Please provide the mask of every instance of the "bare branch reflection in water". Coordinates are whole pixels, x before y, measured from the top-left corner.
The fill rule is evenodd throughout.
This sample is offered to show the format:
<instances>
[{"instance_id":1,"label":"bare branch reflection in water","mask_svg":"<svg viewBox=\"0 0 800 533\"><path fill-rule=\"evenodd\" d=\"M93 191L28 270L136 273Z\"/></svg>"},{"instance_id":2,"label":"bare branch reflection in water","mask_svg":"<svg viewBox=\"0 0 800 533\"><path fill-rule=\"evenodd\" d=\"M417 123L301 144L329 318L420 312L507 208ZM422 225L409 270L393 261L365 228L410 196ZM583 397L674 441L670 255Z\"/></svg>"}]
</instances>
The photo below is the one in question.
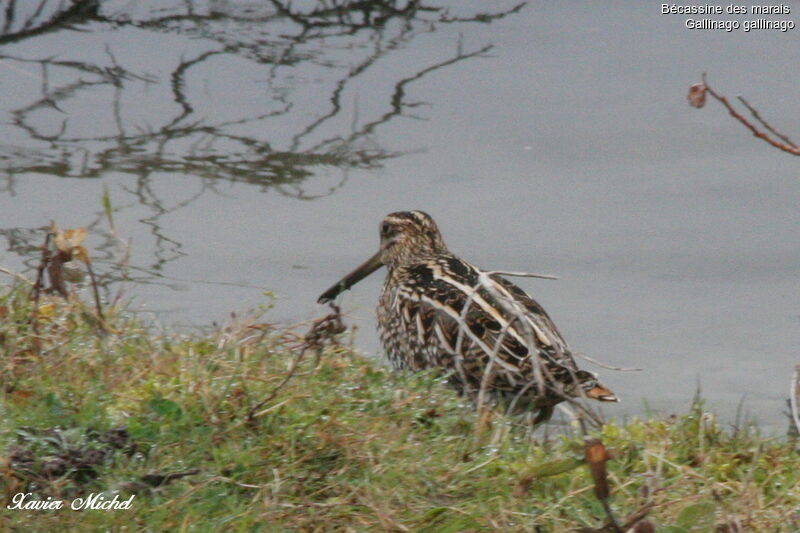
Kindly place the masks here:
<instances>
[{"instance_id":1,"label":"bare branch reflection in water","mask_svg":"<svg viewBox=\"0 0 800 533\"><path fill-rule=\"evenodd\" d=\"M375 65L405 51L413 54L412 42L421 35L434 35L441 27L458 25L458 32L469 32L468 23L486 23L519 11L524 2L488 13L468 13L455 1L451 8L428 5L421 1L384 0L341 2L235 1L222 3L182 0L143 3L108 0L42 0L38 2L1 1L0 6L0 66L7 84L36 84L38 93L20 91L0 104L10 120L0 151L0 193L13 194L16 176L29 173L97 179L111 172L133 175L124 188L133 201L118 209L147 207L151 215L139 219L150 228L155 248L152 264L142 268L143 281L157 281L165 264L185 255L179 240L161 225L162 217L185 207L223 182L243 182L296 199L308 200L332 194L346 183L349 169L373 169L401 153L384 147L374 138L377 129L398 117L416 118L421 103L408 101L408 86L431 73L488 52L491 44L466 52L448 33L439 59L407 60L404 69L392 70L395 80L371 80ZM104 229L102 212L87 226L104 240L101 246L109 269L102 281L130 276L132 268L116 269L120 243ZM168 202L158 196L155 183L167 174L188 175L200 186L180 200ZM8 228L2 231L8 250L29 258L41 237L42 228ZM367 93L370 103L360 105L356 96ZM316 183L327 177L327 186Z\"/></svg>"}]
</instances>

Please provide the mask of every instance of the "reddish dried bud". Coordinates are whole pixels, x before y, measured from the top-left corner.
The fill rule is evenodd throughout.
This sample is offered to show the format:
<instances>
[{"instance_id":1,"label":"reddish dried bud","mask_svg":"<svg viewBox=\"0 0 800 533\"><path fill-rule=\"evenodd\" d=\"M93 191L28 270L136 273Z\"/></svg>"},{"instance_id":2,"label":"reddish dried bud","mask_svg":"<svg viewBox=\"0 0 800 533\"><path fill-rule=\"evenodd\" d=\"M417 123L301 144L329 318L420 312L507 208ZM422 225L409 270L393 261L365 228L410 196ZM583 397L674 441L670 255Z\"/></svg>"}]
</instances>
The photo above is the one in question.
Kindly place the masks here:
<instances>
[{"instance_id":1,"label":"reddish dried bud","mask_svg":"<svg viewBox=\"0 0 800 533\"><path fill-rule=\"evenodd\" d=\"M609 455L603 443L598 439L591 439L586 442L585 453L585 458L595 485L595 495L600 500L606 500L609 496L610 492L605 463L609 459Z\"/></svg>"},{"instance_id":2,"label":"reddish dried bud","mask_svg":"<svg viewBox=\"0 0 800 533\"><path fill-rule=\"evenodd\" d=\"M705 105L707 88L705 84L701 83L698 83L690 86L687 98L690 105L696 108L701 108Z\"/></svg>"}]
</instances>

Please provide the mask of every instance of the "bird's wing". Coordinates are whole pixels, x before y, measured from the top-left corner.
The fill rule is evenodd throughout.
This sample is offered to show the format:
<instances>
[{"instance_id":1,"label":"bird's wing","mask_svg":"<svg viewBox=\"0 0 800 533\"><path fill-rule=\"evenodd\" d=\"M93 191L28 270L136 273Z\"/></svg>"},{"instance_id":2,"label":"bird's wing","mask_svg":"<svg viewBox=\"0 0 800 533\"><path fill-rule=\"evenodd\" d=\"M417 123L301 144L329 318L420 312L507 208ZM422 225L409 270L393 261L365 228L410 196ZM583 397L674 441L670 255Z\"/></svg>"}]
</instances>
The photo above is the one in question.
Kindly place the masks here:
<instances>
[{"instance_id":1,"label":"bird's wing","mask_svg":"<svg viewBox=\"0 0 800 533\"><path fill-rule=\"evenodd\" d=\"M407 322L416 330L416 335L428 348L429 365L453 366L462 365L472 374L475 370L481 375L491 359L499 375L506 375L509 382L529 382L534 374L534 366L544 361L550 371L575 371L575 366L565 342L544 310L531 298L512 283L498 276L484 277L488 287L481 285L478 270L473 266L454 256L431 263L416 265L408 269L407 275L413 280L403 298Z\"/></svg>"}]
</instances>

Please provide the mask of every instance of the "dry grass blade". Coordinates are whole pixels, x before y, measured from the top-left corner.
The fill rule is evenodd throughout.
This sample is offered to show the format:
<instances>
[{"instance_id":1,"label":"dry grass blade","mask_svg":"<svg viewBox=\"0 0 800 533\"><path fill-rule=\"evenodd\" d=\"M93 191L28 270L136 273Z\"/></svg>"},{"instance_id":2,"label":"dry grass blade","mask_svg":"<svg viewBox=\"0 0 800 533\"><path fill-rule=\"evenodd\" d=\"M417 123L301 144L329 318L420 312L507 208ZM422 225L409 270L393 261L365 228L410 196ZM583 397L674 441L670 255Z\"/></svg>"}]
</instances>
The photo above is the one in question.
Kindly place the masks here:
<instances>
[{"instance_id":1,"label":"dry grass blade","mask_svg":"<svg viewBox=\"0 0 800 533\"><path fill-rule=\"evenodd\" d=\"M491 276L497 274L504 273L504 271L480 271L478 277L478 285L472 289L471 297L479 288L485 290L497 306L509 317L508 322L502 330L494 347L491 351L484 349L490 356L490 363L484 372L493 370L493 362L497 359L499 350L506 335L511 327L517 329L524 339L530 354L535 354L539 352L535 339L538 335L535 327L528 318L528 310L519 302L499 291ZM532 358L534 378L519 391L509 405L507 411L512 412L518 401L530 388L535 386L538 394L552 393L560 397L565 402L572 406L577 412L575 417L583 428L587 420L597 427L603 426L603 418L599 411L595 411L566 393L554 378L552 372L544 362L540 356ZM539 277L544 275L524 273L510 273L534 277ZM471 332L463 321L461 327L469 336ZM577 379L572 370L568 368L573 379ZM490 380L483 380L488 384ZM583 391L578 391L584 396Z\"/></svg>"},{"instance_id":2,"label":"dry grass blade","mask_svg":"<svg viewBox=\"0 0 800 533\"><path fill-rule=\"evenodd\" d=\"M792 378L790 389L790 400L791 415L798 435L800 435L800 365L796 365Z\"/></svg>"},{"instance_id":3,"label":"dry grass blade","mask_svg":"<svg viewBox=\"0 0 800 533\"><path fill-rule=\"evenodd\" d=\"M23 275L10 269L0 266L0 272L8 275L25 284L33 286L33 282Z\"/></svg>"},{"instance_id":4,"label":"dry grass blade","mask_svg":"<svg viewBox=\"0 0 800 533\"><path fill-rule=\"evenodd\" d=\"M571 352L576 356L600 367L611 370L622 372L634 372L643 371L643 368L631 367L618 367L606 364L579 352Z\"/></svg>"},{"instance_id":5,"label":"dry grass blade","mask_svg":"<svg viewBox=\"0 0 800 533\"><path fill-rule=\"evenodd\" d=\"M523 272L513 271L508 271L494 270L485 272L485 274L490 275L502 275L516 277L526 277L542 279L553 280L557 280L560 278L558 276L543 274Z\"/></svg>"}]
</instances>

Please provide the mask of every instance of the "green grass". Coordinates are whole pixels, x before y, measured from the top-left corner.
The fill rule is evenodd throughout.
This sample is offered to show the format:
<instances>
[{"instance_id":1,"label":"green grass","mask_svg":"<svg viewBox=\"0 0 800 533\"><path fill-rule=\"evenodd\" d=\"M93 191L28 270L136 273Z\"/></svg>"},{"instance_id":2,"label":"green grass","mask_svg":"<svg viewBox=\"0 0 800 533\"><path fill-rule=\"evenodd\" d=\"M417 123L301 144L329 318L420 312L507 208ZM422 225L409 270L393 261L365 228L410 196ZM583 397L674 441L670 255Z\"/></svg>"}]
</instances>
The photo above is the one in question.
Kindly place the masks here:
<instances>
[{"instance_id":1,"label":"green grass","mask_svg":"<svg viewBox=\"0 0 800 533\"><path fill-rule=\"evenodd\" d=\"M214 334L191 336L153 332L123 309L106 309L109 334L98 334L97 324L81 302L44 298L38 336L30 331L27 288L0 288L0 380L4 393L0 409L0 480L7 505L18 491L65 500L101 491L135 497L130 510L1 510L0 529L12 531L430 531L567 531L602 527L606 518L583 459L583 441L573 430L551 430L549 439L531 434L521 421L495 414L483 421L433 374L396 374L326 337L317 365L312 350L301 360L293 377L248 421L247 413L281 383L299 354L308 325L292 329L274 328L256 316L241 317ZM699 402L684 416L607 423L596 435L614 455L607 465L612 507L620 520L650 504L648 518L659 532L800 531L800 455L791 439L764 436L754 427L726 431ZM190 474L159 485L169 473ZM89 450L103 460L87 460Z\"/></svg>"}]
</instances>

